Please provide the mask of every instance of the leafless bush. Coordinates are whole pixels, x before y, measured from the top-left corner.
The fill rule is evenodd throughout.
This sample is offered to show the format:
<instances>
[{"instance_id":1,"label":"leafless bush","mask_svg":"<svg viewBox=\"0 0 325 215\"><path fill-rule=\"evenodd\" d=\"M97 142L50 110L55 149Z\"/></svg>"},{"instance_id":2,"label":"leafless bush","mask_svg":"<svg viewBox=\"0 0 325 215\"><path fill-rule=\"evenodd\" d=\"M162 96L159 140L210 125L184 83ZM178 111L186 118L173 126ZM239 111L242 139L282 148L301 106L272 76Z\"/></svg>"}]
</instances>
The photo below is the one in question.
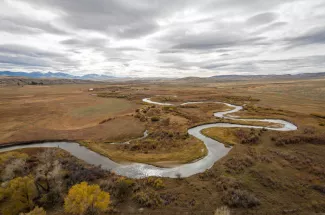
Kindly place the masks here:
<instances>
[{"instance_id":1,"label":"leafless bush","mask_svg":"<svg viewBox=\"0 0 325 215\"><path fill-rule=\"evenodd\" d=\"M42 194L40 201L41 205L45 208L51 208L55 205L64 203L63 202L63 197L62 188L61 186L57 186L46 193Z\"/></svg>"},{"instance_id":2,"label":"leafless bush","mask_svg":"<svg viewBox=\"0 0 325 215\"><path fill-rule=\"evenodd\" d=\"M254 165L254 161L251 157L247 156L243 157L234 157L227 160L224 165L227 167L228 167L226 171L232 173L240 173L244 171L248 168Z\"/></svg>"},{"instance_id":3,"label":"leafless bush","mask_svg":"<svg viewBox=\"0 0 325 215\"><path fill-rule=\"evenodd\" d=\"M219 191L225 191L231 189L239 189L240 185L240 184L236 179L231 177L222 176L217 179L216 186Z\"/></svg>"},{"instance_id":4,"label":"leafless bush","mask_svg":"<svg viewBox=\"0 0 325 215\"><path fill-rule=\"evenodd\" d=\"M113 180L109 179L104 179L106 180L100 180L99 185L101 189L102 190L106 192L107 192L111 193L114 187L114 183Z\"/></svg>"},{"instance_id":5,"label":"leafless bush","mask_svg":"<svg viewBox=\"0 0 325 215\"><path fill-rule=\"evenodd\" d=\"M135 185L135 181L131 179L129 179L122 177L123 178L119 178L114 184L113 191L114 196L121 201L125 200L126 197L130 195L133 191L133 186Z\"/></svg>"},{"instance_id":6,"label":"leafless bush","mask_svg":"<svg viewBox=\"0 0 325 215\"><path fill-rule=\"evenodd\" d=\"M62 168L61 164L57 159L56 151L53 149L48 149L43 152L39 154L38 153L39 164L36 168L35 173L35 180L38 187L39 188L46 192L48 192L53 188L57 189L61 189L62 183L63 183L62 172ZM42 184L45 183L45 185Z\"/></svg>"},{"instance_id":7,"label":"leafless bush","mask_svg":"<svg viewBox=\"0 0 325 215\"><path fill-rule=\"evenodd\" d=\"M10 180L18 176L19 175L24 175L25 171L26 161L25 159L14 159L8 164L7 164L3 172L2 176L2 180L5 181Z\"/></svg>"},{"instance_id":8,"label":"leafless bush","mask_svg":"<svg viewBox=\"0 0 325 215\"><path fill-rule=\"evenodd\" d=\"M242 144L254 144L258 143L259 139L259 135L265 131L260 130L258 133L255 129L251 129L250 133L249 133L242 129L239 129L235 131L235 134L239 140L240 140Z\"/></svg>"},{"instance_id":9,"label":"leafless bush","mask_svg":"<svg viewBox=\"0 0 325 215\"><path fill-rule=\"evenodd\" d=\"M244 144L254 144L258 143L259 139L259 137L255 135L250 135L252 136L248 137L247 138L242 140L241 143Z\"/></svg>"},{"instance_id":10,"label":"leafless bush","mask_svg":"<svg viewBox=\"0 0 325 215\"><path fill-rule=\"evenodd\" d=\"M249 208L254 207L260 205L260 201L251 193L248 192L248 191L236 189L230 189L224 192L223 191L222 201L226 204L231 207L238 207Z\"/></svg>"},{"instance_id":11,"label":"leafless bush","mask_svg":"<svg viewBox=\"0 0 325 215\"><path fill-rule=\"evenodd\" d=\"M164 193L160 195L160 197L163 201L164 203L164 205L168 205L172 203L173 202L174 202L178 199L178 195L174 193Z\"/></svg>"},{"instance_id":12,"label":"leafless bush","mask_svg":"<svg viewBox=\"0 0 325 215\"><path fill-rule=\"evenodd\" d=\"M39 193L41 197L39 202L43 207L48 208L53 207L53 205L60 204L63 202L63 194L65 190L63 175L63 171L61 163L57 159L57 154L55 149L48 149L38 154L39 163L35 170L35 183Z\"/></svg>"},{"instance_id":13,"label":"leafless bush","mask_svg":"<svg viewBox=\"0 0 325 215\"><path fill-rule=\"evenodd\" d=\"M68 170L69 174L65 177L67 177L67 182L68 186L71 186L75 184L80 183L84 181L89 182L91 182L97 179L101 178L105 175L105 171L101 169L102 168L96 166L88 167L87 168L83 166L80 164L70 162L70 163L63 166L64 169Z\"/></svg>"},{"instance_id":14,"label":"leafless bush","mask_svg":"<svg viewBox=\"0 0 325 215\"><path fill-rule=\"evenodd\" d=\"M307 143L321 145L321 144L325 144L325 136L323 135L314 135L308 136L296 135L298 136L293 136L278 138L275 143L278 146L282 146L290 144L298 144Z\"/></svg>"},{"instance_id":15,"label":"leafless bush","mask_svg":"<svg viewBox=\"0 0 325 215\"><path fill-rule=\"evenodd\" d=\"M210 180L217 177L218 176L219 176L215 171L211 170L208 170L204 171L205 172L199 174L199 178L202 180Z\"/></svg>"},{"instance_id":16,"label":"leafless bush","mask_svg":"<svg viewBox=\"0 0 325 215\"><path fill-rule=\"evenodd\" d=\"M230 210L227 206L223 206L221 207L216 209L216 212L215 210L214 215L230 215L231 213L230 214Z\"/></svg>"}]
</instances>

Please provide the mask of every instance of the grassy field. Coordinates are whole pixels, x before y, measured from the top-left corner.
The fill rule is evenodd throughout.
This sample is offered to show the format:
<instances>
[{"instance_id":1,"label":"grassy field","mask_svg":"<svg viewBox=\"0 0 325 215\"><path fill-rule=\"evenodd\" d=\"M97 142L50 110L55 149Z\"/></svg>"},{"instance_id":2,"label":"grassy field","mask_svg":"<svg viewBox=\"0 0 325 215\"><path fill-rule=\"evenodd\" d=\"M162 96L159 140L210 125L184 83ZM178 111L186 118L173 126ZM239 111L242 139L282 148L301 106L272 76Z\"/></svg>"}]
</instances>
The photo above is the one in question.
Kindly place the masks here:
<instances>
[{"instance_id":1,"label":"grassy field","mask_svg":"<svg viewBox=\"0 0 325 215\"><path fill-rule=\"evenodd\" d=\"M161 167L170 167L194 161L203 157L207 154L207 150L204 144L194 138L190 138L181 143L182 146L177 146L177 149L164 151L156 150L151 150L147 148L143 150L132 150L133 145L127 149L122 148L126 146L121 146L114 144L107 143L103 143L83 142L82 144L90 149L108 157L113 160L117 162L124 163L130 163L134 162L141 163L145 163ZM150 141L146 140L155 146L160 143L152 143L155 141Z\"/></svg>"},{"instance_id":2,"label":"grassy field","mask_svg":"<svg viewBox=\"0 0 325 215\"><path fill-rule=\"evenodd\" d=\"M135 112L134 117L146 123L146 127L149 133L148 137L144 139L133 141L126 145L114 144L93 141L85 142L83 144L95 151L107 156L116 161L121 162L137 162L150 164L163 167L172 166L179 164L188 163L194 161L203 157L207 154L207 150L204 144L200 141L187 135L187 129L192 126L214 120L213 113L215 111L223 111L227 109L226 106L219 104L204 104L199 106L173 107L165 107L146 105Z\"/></svg>"},{"instance_id":3,"label":"grassy field","mask_svg":"<svg viewBox=\"0 0 325 215\"><path fill-rule=\"evenodd\" d=\"M57 86L36 86L10 87L0 88L0 143L57 139L76 140L88 139L105 140L114 140L119 139L124 134L126 139L129 136L140 136L145 129L142 123L127 115L133 112L137 107L137 105L124 99L110 98L101 98L93 95L87 90L92 86L84 85L61 85ZM99 123L106 119L112 119L113 121L102 124Z\"/></svg>"},{"instance_id":4,"label":"grassy field","mask_svg":"<svg viewBox=\"0 0 325 215\"><path fill-rule=\"evenodd\" d=\"M210 128L202 130L202 134L203 134L216 140L227 145L235 145L240 143L240 139L239 138L236 134L236 132L243 130L241 127L241 129L237 128L238 129L232 128Z\"/></svg>"},{"instance_id":5,"label":"grassy field","mask_svg":"<svg viewBox=\"0 0 325 215\"><path fill-rule=\"evenodd\" d=\"M325 109L325 80L278 80L270 81L250 81L211 83L138 82L92 85L78 85L7 87L0 88L0 137L1 143L61 138L71 140L78 140L92 149L110 157L119 162L140 162L153 164L159 166L172 166L176 164L190 162L207 154L204 144L187 134L187 129L198 124L226 121L214 118L213 112L227 110L226 106L218 104L198 104L185 106L165 107L143 103L142 98L153 97L153 101L163 101L178 104L188 101L221 101L246 106L237 116L245 118L268 118L288 120L298 126L298 130L287 132L265 131L261 129L214 128L203 131L207 135L233 146L229 154L218 161L207 171L184 179L154 178L127 181L127 195L121 195L124 186L119 183L126 179L106 171L102 172L94 167L90 167L65 153L61 152L54 156L62 165L63 182L62 198L67 194L69 188L80 180L101 185L101 189L111 193L112 212L121 213L170 214L174 213L213 214L217 208L228 206L232 214L315 214L325 213L325 126ZM15 172L15 177L26 175L34 175L43 149L29 149L18 152L24 154L0 154L1 177L6 168L15 157L27 159L25 172ZM36 202L47 210L50 215L64 214L62 199L61 202L47 204ZM127 145L110 144L110 142L120 141L142 136L146 129L149 134L147 138L133 141ZM8 205L0 200L0 208ZM88 92L88 88L94 88L93 92ZM155 183L151 183L157 179L162 180Z\"/></svg>"}]
</instances>

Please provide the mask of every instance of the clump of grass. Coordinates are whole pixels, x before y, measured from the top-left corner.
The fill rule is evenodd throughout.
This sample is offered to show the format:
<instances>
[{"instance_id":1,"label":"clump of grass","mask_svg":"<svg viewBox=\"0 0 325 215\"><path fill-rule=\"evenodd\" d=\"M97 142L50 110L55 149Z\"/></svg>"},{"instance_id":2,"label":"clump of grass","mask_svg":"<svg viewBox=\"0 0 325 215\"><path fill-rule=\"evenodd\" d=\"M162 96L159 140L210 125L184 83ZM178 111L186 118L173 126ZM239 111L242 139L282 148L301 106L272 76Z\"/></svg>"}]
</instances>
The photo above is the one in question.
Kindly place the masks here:
<instances>
[{"instance_id":1,"label":"clump of grass","mask_svg":"<svg viewBox=\"0 0 325 215\"><path fill-rule=\"evenodd\" d=\"M151 121L154 122L156 122L160 120L160 117L156 116L152 116L154 117L151 117Z\"/></svg>"},{"instance_id":2,"label":"clump of grass","mask_svg":"<svg viewBox=\"0 0 325 215\"><path fill-rule=\"evenodd\" d=\"M140 191L136 193L133 197L133 200L142 206L147 207L156 207L160 206L163 202L163 201L159 195L159 194L152 190L148 190L144 191Z\"/></svg>"},{"instance_id":3,"label":"clump of grass","mask_svg":"<svg viewBox=\"0 0 325 215\"><path fill-rule=\"evenodd\" d=\"M151 186L155 189L161 189L165 187L164 183L163 183L162 179L159 178L155 179L153 177L149 177L147 180L147 184L149 184Z\"/></svg>"},{"instance_id":4,"label":"clump of grass","mask_svg":"<svg viewBox=\"0 0 325 215\"><path fill-rule=\"evenodd\" d=\"M119 200L123 200L132 192L132 188L135 184L135 182L134 180L122 177L116 181L115 188L115 195Z\"/></svg>"}]
</instances>

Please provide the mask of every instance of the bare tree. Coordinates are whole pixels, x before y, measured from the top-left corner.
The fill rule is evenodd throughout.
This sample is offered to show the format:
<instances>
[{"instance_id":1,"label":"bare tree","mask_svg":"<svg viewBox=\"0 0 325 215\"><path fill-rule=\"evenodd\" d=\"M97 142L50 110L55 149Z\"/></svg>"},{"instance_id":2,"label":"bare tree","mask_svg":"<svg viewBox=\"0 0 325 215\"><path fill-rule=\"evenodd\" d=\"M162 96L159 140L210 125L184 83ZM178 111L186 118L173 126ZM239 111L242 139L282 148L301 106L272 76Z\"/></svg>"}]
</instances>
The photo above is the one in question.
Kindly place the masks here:
<instances>
[{"instance_id":1,"label":"bare tree","mask_svg":"<svg viewBox=\"0 0 325 215\"><path fill-rule=\"evenodd\" d=\"M2 179L4 181L10 180L18 176L19 175L23 175L25 172L26 159L22 159L18 158L20 159L14 159L8 164L6 166L3 172Z\"/></svg>"},{"instance_id":2,"label":"bare tree","mask_svg":"<svg viewBox=\"0 0 325 215\"><path fill-rule=\"evenodd\" d=\"M58 158L55 149L48 149L42 152L43 153L38 154L39 164L36 168L35 173L36 177L35 178L35 183L38 191L41 197L41 201L45 204L53 205L64 200L62 195L63 191L63 187L62 167L61 163L57 160Z\"/></svg>"},{"instance_id":3,"label":"bare tree","mask_svg":"<svg viewBox=\"0 0 325 215\"><path fill-rule=\"evenodd\" d=\"M36 182L39 187L44 191L48 192L53 188L57 188L61 187L62 183L62 177L61 172L62 168L60 163L57 159L55 150L53 149L48 149L38 155L39 161L40 162L36 169ZM46 186L44 186L40 183L38 182L45 182Z\"/></svg>"}]
</instances>

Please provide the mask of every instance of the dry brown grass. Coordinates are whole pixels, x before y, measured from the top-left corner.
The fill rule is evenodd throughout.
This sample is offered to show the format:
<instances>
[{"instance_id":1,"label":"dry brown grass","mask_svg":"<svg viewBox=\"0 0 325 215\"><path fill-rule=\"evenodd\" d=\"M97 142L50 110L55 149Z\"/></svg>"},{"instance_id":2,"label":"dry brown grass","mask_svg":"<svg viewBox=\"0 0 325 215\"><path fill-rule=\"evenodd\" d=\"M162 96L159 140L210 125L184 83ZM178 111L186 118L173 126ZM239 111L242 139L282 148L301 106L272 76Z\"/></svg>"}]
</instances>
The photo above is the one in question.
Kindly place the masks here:
<instances>
[{"instance_id":1,"label":"dry brown grass","mask_svg":"<svg viewBox=\"0 0 325 215\"><path fill-rule=\"evenodd\" d=\"M203 134L216 140L227 145L235 145L239 143L240 143L240 138L235 135L234 128L208 128L201 131Z\"/></svg>"},{"instance_id":2,"label":"dry brown grass","mask_svg":"<svg viewBox=\"0 0 325 215\"><path fill-rule=\"evenodd\" d=\"M189 139L191 140L186 141L180 146L173 150L164 151L154 150L124 150L119 146L114 144L104 143L83 143L83 145L89 148L94 151L106 156L115 161L123 163L126 162L130 162L145 163L157 166L165 167L169 167L185 163L191 162L203 157L207 154L207 149L203 143L193 138Z\"/></svg>"},{"instance_id":3,"label":"dry brown grass","mask_svg":"<svg viewBox=\"0 0 325 215\"><path fill-rule=\"evenodd\" d=\"M316 137L322 137L325 128L320 125L324 119L309 115L312 113L325 114L324 109L325 102L324 95L324 80L292 81L280 81L221 83L197 84L149 83L129 83L107 85L95 92L109 93L114 98L126 94L128 101L138 104L137 108L142 110L146 109L147 113L131 111L133 115L140 114L143 121L139 124L140 118L133 117L134 127L138 125L145 125L153 135L146 139L154 141L147 146L153 147L154 142L159 141L156 149L146 149L147 141L136 141L124 149L117 145L112 146L114 153L122 153L125 158L130 154L135 155L140 159L144 156L163 156L175 152L183 153L186 149L184 143L191 140L182 140L161 136L158 131L174 131L184 134L189 127L202 123L218 121L210 114L223 108L196 105L190 108L182 108L178 107L168 108L155 107L141 102L142 98L157 95L177 95L181 101L225 101L237 104L249 104L248 108L237 114L242 117L253 118L272 118L289 120L298 126L298 131L285 132L265 131L259 137L259 144L238 144L234 146L228 155L218 161L208 171L180 180L164 178L164 188L155 190L154 195L141 195L139 199L146 205L146 199L151 196L157 197L163 203L156 208L145 208L144 213L172 214L170 213L200 213L213 214L220 205L229 204L232 214L309 214L325 212L325 203L323 191L325 182L324 167L325 150L323 144L318 144ZM119 213L137 213L140 206L131 197L123 203L119 203L114 206ZM12 100L12 95L20 99L28 99L29 93L1 89L1 102ZM147 189L154 190L144 184L145 179L135 181L138 186L131 188L135 193L141 191L145 193ZM55 93L56 97L65 96L75 91L79 86L72 90L71 86L59 90ZM108 153L111 146L102 140L96 146ZM276 137L289 143L278 146L272 137ZM105 122L110 125L109 129L113 129L115 119ZM154 122L150 121L152 116L158 116L161 120ZM303 137L299 144L293 144L296 137ZM91 134L95 136L104 133L104 129ZM16 121L2 121L2 126L7 125ZM133 146L137 146L139 150L131 151ZM132 117L125 120L125 126ZM101 180L110 180L110 178L101 178ZM55 214L62 214L59 208L55 208L60 212ZM168 157L175 162L175 157ZM39 111L49 115L47 111ZM111 116L100 119L106 120ZM249 210L245 207L254 207ZM116 131L125 129L121 127Z\"/></svg>"},{"instance_id":4,"label":"dry brown grass","mask_svg":"<svg viewBox=\"0 0 325 215\"><path fill-rule=\"evenodd\" d=\"M240 143L243 144L255 144L260 143L260 138L259 138L262 133L266 131L265 129L240 128L208 128L203 130L202 131L203 134L224 144L227 146L230 145L235 145Z\"/></svg>"},{"instance_id":5,"label":"dry brown grass","mask_svg":"<svg viewBox=\"0 0 325 215\"><path fill-rule=\"evenodd\" d=\"M58 139L74 140L85 139L109 139L113 140L119 138L123 135L128 136L140 136L144 129L143 125L132 118L123 117L123 115L133 112L137 105L127 100L112 98L109 99L93 96L87 91L90 85L62 85L58 86L33 86L0 88L0 143L11 142L30 141ZM121 119L117 119L113 122L99 125L101 121L110 117L122 117ZM128 123L131 129L127 128Z\"/></svg>"}]
</instances>

